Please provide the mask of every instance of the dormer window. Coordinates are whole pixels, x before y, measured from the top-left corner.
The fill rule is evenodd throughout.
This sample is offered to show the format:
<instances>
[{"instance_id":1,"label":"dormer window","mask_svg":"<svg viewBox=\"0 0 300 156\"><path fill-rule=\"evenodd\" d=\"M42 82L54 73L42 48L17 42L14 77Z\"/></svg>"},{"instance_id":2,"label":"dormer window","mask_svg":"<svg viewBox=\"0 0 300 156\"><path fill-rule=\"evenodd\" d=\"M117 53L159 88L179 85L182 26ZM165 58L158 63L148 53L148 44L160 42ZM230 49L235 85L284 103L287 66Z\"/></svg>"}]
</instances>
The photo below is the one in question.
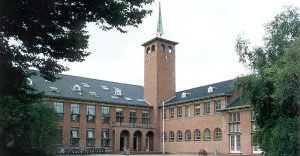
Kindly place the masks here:
<instances>
[{"instance_id":1,"label":"dormer window","mask_svg":"<svg viewBox=\"0 0 300 156\"><path fill-rule=\"evenodd\" d=\"M209 86L208 89L208 93L210 93L214 92L217 88L215 87Z\"/></svg>"},{"instance_id":2,"label":"dormer window","mask_svg":"<svg viewBox=\"0 0 300 156\"><path fill-rule=\"evenodd\" d=\"M192 94L190 93L182 92L182 93L181 97L184 98L186 98L188 94Z\"/></svg>"},{"instance_id":3,"label":"dormer window","mask_svg":"<svg viewBox=\"0 0 300 156\"><path fill-rule=\"evenodd\" d=\"M81 87L77 84L75 84L72 88L73 92L74 91L80 92L81 91Z\"/></svg>"},{"instance_id":4,"label":"dormer window","mask_svg":"<svg viewBox=\"0 0 300 156\"><path fill-rule=\"evenodd\" d=\"M162 52L166 51L166 48L164 44L161 44L161 50Z\"/></svg>"},{"instance_id":5,"label":"dormer window","mask_svg":"<svg viewBox=\"0 0 300 156\"><path fill-rule=\"evenodd\" d=\"M50 87L49 87L51 92L57 92L58 94L59 90L57 87L52 86Z\"/></svg>"},{"instance_id":6,"label":"dormer window","mask_svg":"<svg viewBox=\"0 0 300 156\"><path fill-rule=\"evenodd\" d=\"M121 89L117 88L115 88L114 94L118 96L121 96L122 94L122 93Z\"/></svg>"},{"instance_id":7,"label":"dormer window","mask_svg":"<svg viewBox=\"0 0 300 156\"><path fill-rule=\"evenodd\" d=\"M85 83L81 83L83 87L89 88L91 86L89 84Z\"/></svg>"}]
</instances>

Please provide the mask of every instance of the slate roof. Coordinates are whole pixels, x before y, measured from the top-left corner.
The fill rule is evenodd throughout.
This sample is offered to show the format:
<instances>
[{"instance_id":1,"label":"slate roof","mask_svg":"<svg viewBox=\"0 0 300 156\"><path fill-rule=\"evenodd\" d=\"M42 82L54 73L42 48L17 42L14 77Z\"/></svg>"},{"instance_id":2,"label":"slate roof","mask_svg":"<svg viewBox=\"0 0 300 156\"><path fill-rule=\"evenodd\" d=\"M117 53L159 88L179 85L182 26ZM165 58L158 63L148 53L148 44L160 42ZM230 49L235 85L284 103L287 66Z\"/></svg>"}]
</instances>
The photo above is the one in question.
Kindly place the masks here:
<instances>
[{"instance_id":1,"label":"slate roof","mask_svg":"<svg viewBox=\"0 0 300 156\"><path fill-rule=\"evenodd\" d=\"M220 96L225 96L231 94L233 90L233 85L232 87L233 80L226 80L228 81L224 81L216 83L203 86L182 91L176 92L176 96L165 102L165 106L169 106L192 101L197 100ZM214 87L214 91L210 93L208 91L208 87L211 87L209 86ZM182 98L182 94L185 93L186 93L186 97L184 98Z\"/></svg>"},{"instance_id":2,"label":"slate roof","mask_svg":"<svg viewBox=\"0 0 300 156\"><path fill-rule=\"evenodd\" d=\"M40 92L44 92L45 95L49 97L54 97L59 98L79 100L85 100L98 102L102 102L114 104L131 106L152 107L148 103L140 99L143 99L144 90L142 86L113 82L93 79L75 76L65 75L61 74L56 76L62 78L52 82L47 82L40 76L37 71L37 75L30 78L33 83L33 87ZM117 96L119 99L111 98L114 94L115 88L119 88L123 94L121 96ZM77 83L81 88L81 95L76 91L72 90L72 87ZM60 92L51 91L51 87L56 87ZM84 87L82 83L86 83L91 87ZM108 90L103 89L101 86L107 86ZM96 92L96 95L91 95L93 94L89 92Z\"/></svg>"},{"instance_id":3,"label":"slate roof","mask_svg":"<svg viewBox=\"0 0 300 156\"><path fill-rule=\"evenodd\" d=\"M238 97L235 99L230 103L225 107L227 108L232 108L242 106L241 104L240 97Z\"/></svg>"}]
</instances>

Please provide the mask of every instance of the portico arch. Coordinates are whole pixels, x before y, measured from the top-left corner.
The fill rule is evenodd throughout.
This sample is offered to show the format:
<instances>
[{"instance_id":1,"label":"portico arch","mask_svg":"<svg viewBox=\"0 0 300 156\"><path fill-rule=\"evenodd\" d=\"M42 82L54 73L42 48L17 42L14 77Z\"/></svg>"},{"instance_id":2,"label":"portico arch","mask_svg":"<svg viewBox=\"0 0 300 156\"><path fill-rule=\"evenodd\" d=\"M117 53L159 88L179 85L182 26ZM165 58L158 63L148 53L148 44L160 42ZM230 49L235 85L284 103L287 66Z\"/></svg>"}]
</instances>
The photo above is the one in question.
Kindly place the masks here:
<instances>
[{"instance_id":1,"label":"portico arch","mask_svg":"<svg viewBox=\"0 0 300 156\"><path fill-rule=\"evenodd\" d=\"M122 132L121 130L120 137L120 150L123 151L124 151L129 148L129 138L130 134L128 130L123 130Z\"/></svg>"}]
</instances>

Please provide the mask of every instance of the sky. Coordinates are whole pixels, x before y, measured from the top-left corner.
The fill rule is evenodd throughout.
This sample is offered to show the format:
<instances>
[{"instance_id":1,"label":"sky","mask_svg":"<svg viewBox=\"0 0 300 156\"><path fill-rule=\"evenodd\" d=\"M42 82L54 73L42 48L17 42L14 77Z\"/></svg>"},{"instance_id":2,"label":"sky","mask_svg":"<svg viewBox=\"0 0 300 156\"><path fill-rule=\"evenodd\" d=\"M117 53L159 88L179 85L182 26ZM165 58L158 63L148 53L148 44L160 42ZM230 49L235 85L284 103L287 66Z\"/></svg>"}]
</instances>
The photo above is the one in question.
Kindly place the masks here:
<instances>
[{"instance_id":1,"label":"sky","mask_svg":"<svg viewBox=\"0 0 300 156\"><path fill-rule=\"evenodd\" d=\"M163 38L180 43L176 47L176 90L178 91L236 78L238 76L249 74L250 71L238 62L238 56L234 48L238 34L242 34L250 40L252 46L258 46L263 44L262 38L265 34L264 25L274 19L275 15L283 11L283 7L290 5L300 7L300 0L161 0L162 16L164 34ZM133 27L126 27L127 33L121 33L116 30L102 31L93 22L87 25L88 34L90 35L88 49L91 53L84 62L76 63L62 63L71 69L63 74L65 74L123 83L139 85L143 86L144 82L144 48L140 45L155 37L158 17L158 0L152 4L144 7L153 10L152 14L147 16L137 28Z\"/></svg>"}]
</instances>

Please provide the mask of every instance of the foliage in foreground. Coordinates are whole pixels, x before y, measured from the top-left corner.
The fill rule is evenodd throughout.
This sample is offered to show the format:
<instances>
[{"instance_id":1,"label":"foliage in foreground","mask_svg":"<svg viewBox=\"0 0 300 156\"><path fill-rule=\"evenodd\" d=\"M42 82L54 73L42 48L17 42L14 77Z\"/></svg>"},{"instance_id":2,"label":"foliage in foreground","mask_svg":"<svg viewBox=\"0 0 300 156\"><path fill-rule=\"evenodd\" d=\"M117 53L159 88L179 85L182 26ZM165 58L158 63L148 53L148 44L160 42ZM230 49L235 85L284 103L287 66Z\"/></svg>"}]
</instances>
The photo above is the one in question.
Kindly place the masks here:
<instances>
[{"instance_id":1,"label":"foliage in foreground","mask_svg":"<svg viewBox=\"0 0 300 156\"><path fill-rule=\"evenodd\" d=\"M0 151L1 155L47 155L54 143L55 137L53 110L42 104L41 105L35 104L41 96L37 94L26 82L26 78L34 74L27 69L33 68L38 69L42 77L51 81L55 81L55 74L68 70L68 68L60 64L59 61L80 62L91 53L85 50L88 48L88 35L85 29L88 22L94 22L103 30L108 30L114 28L122 32L126 32L123 27L130 26L137 27L145 16L152 12L142 7L153 2L153 0L45 0L0 0Z\"/></svg>"},{"instance_id":2,"label":"foliage in foreground","mask_svg":"<svg viewBox=\"0 0 300 156\"><path fill-rule=\"evenodd\" d=\"M250 103L255 111L256 119L256 123L259 130L255 135L253 141L257 142L267 156L297 156L299 149L299 130L297 126L299 124L300 88L300 32L299 9L290 7L275 17L274 21L266 25L266 35L264 39L264 45L259 47L254 47L253 50L249 50L249 41L240 37L237 39L236 49L240 57L240 61L252 69L252 74L237 78L235 82L236 92L240 94L243 103Z\"/></svg>"}]
</instances>

